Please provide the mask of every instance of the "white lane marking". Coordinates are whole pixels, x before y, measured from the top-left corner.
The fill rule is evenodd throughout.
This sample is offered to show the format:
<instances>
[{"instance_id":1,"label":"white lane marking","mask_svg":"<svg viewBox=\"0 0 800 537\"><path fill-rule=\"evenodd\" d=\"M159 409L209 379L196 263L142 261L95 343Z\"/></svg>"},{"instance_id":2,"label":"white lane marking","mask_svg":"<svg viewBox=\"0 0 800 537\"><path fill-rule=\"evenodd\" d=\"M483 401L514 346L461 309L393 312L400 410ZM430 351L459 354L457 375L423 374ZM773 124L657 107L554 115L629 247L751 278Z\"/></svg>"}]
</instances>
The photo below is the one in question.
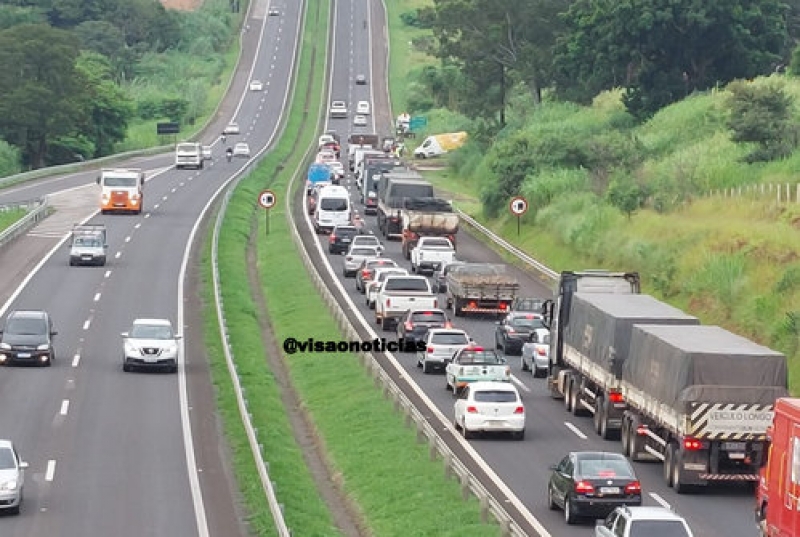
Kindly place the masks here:
<instances>
[{"instance_id":1,"label":"white lane marking","mask_svg":"<svg viewBox=\"0 0 800 537\"><path fill-rule=\"evenodd\" d=\"M80 360L81 357L80 354L75 354L72 361L71 365L73 368L78 367Z\"/></svg>"},{"instance_id":2,"label":"white lane marking","mask_svg":"<svg viewBox=\"0 0 800 537\"><path fill-rule=\"evenodd\" d=\"M62 401L62 402L60 410L60 415L65 416L67 415L69 407L70 401L66 399Z\"/></svg>"},{"instance_id":3,"label":"white lane marking","mask_svg":"<svg viewBox=\"0 0 800 537\"><path fill-rule=\"evenodd\" d=\"M183 181L182 180L179 184L180 188L181 187L185 186L185 182ZM213 165L213 160L212 163Z\"/></svg>"},{"instance_id":4,"label":"white lane marking","mask_svg":"<svg viewBox=\"0 0 800 537\"><path fill-rule=\"evenodd\" d=\"M88 330L91 324L91 318L90 318L86 320L83 325L83 329L84 331Z\"/></svg>"},{"instance_id":5,"label":"white lane marking","mask_svg":"<svg viewBox=\"0 0 800 537\"><path fill-rule=\"evenodd\" d=\"M93 302L98 302L100 300L101 294L99 291L98 293L96 293L93 300L95 301Z\"/></svg>"},{"instance_id":6,"label":"white lane marking","mask_svg":"<svg viewBox=\"0 0 800 537\"><path fill-rule=\"evenodd\" d=\"M115 255L115 259L119 259L121 256L121 251L117 251Z\"/></svg>"},{"instance_id":7,"label":"white lane marking","mask_svg":"<svg viewBox=\"0 0 800 537\"><path fill-rule=\"evenodd\" d=\"M110 277L112 271L111 270L107 270L104 275L104 279L105 277L106 279Z\"/></svg>"},{"instance_id":8,"label":"white lane marking","mask_svg":"<svg viewBox=\"0 0 800 537\"><path fill-rule=\"evenodd\" d=\"M168 199L168 195L164 195L163 197L162 195L162 201L166 201Z\"/></svg>"},{"instance_id":9,"label":"white lane marking","mask_svg":"<svg viewBox=\"0 0 800 537\"><path fill-rule=\"evenodd\" d=\"M584 440L588 437L573 424L569 422L564 422L565 426L572 431L575 435Z\"/></svg>"},{"instance_id":10,"label":"white lane marking","mask_svg":"<svg viewBox=\"0 0 800 537\"><path fill-rule=\"evenodd\" d=\"M148 218L152 215L150 213L146 213L144 217L144 218Z\"/></svg>"},{"instance_id":11,"label":"white lane marking","mask_svg":"<svg viewBox=\"0 0 800 537\"><path fill-rule=\"evenodd\" d=\"M171 189L171 193L175 193L177 191L177 187L174 187ZM165 198L166 200L166 195Z\"/></svg>"},{"instance_id":12,"label":"white lane marking","mask_svg":"<svg viewBox=\"0 0 800 537\"><path fill-rule=\"evenodd\" d=\"M124 240L125 243L129 243L131 240L131 236L126 236Z\"/></svg>"},{"instance_id":13,"label":"white lane marking","mask_svg":"<svg viewBox=\"0 0 800 537\"><path fill-rule=\"evenodd\" d=\"M155 204L154 207L154 209L158 209L160 205L161 204Z\"/></svg>"},{"instance_id":14,"label":"white lane marking","mask_svg":"<svg viewBox=\"0 0 800 537\"><path fill-rule=\"evenodd\" d=\"M519 386L522 390L528 393L532 391L518 378L514 375L511 375L511 378L512 382Z\"/></svg>"},{"instance_id":15,"label":"white lane marking","mask_svg":"<svg viewBox=\"0 0 800 537\"><path fill-rule=\"evenodd\" d=\"M56 465L56 460L49 460L47 464L45 475L45 481L52 482L54 478L55 469Z\"/></svg>"},{"instance_id":16,"label":"white lane marking","mask_svg":"<svg viewBox=\"0 0 800 537\"><path fill-rule=\"evenodd\" d=\"M134 229L139 229L141 226L141 222L140 222L136 224L135 223Z\"/></svg>"},{"instance_id":17,"label":"white lane marking","mask_svg":"<svg viewBox=\"0 0 800 537\"><path fill-rule=\"evenodd\" d=\"M663 507L668 508L666 509L671 509L671 505L663 498L658 494L654 492L650 492L649 494L653 500L654 500Z\"/></svg>"}]
</instances>

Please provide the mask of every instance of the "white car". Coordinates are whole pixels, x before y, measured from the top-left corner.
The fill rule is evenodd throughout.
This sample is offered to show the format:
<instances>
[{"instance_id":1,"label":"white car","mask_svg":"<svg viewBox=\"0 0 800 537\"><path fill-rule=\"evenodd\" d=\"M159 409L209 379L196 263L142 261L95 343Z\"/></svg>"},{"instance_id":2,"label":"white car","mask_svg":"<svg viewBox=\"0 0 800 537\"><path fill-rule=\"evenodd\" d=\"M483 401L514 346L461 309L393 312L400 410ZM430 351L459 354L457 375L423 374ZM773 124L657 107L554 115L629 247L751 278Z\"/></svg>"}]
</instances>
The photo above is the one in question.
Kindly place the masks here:
<instances>
[{"instance_id":1,"label":"white car","mask_svg":"<svg viewBox=\"0 0 800 537\"><path fill-rule=\"evenodd\" d=\"M454 424L456 429L461 430L465 439L471 438L473 433L486 432L504 432L511 433L516 439L523 440L525 433L525 407L515 386L509 382L488 382L482 381L470 383L459 394L454 406Z\"/></svg>"},{"instance_id":2,"label":"white car","mask_svg":"<svg viewBox=\"0 0 800 537\"><path fill-rule=\"evenodd\" d=\"M248 158L251 156L250 149L248 144L244 142L236 143L233 149L233 157L243 157Z\"/></svg>"},{"instance_id":3,"label":"white car","mask_svg":"<svg viewBox=\"0 0 800 537\"><path fill-rule=\"evenodd\" d=\"M250 83L249 87L250 91L258 92L263 91L263 83L259 80L252 80Z\"/></svg>"},{"instance_id":4,"label":"white car","mask_svg":"<svg viewBox=\"0 0 800 537\"><path fill-rule=\"evenodd\" d=\"M358 101L357 104L356 108L356 112L357 114L366 115L370 115L370 103L367 101Z\"/></svg>"},{"instance_id":5,"label":"white car","mask_svg":"<svg viewBox=\"0 0 800 537\"><path fill-rule=\"evenodd\" d=\"M355 115L353 121L353 125L356 126L367 126L367 120L366 116L362 115Z\"/></svg>"},{"instance_id":6,"label":"white car","mask_svg":"<svg viewBox=\"0 0 800 537\"><path fill-rule=\"evenodd\" d=\"M371 246L377 248L380 253L384 252L384 247L380 240L375 235L367 234L362 234L364 235L359 235L353 238L352 242L351 247L356 246Z\"/></svg>"},{"instance_id":7,"label":"white car","mask_svg":"<svg viewBox=\"0 0 800 537\"><path fill-rule=\"evenodd\" d=\"M278 16L280 15L280 11L278 9L272 8L270 8L268 14L270 16Z\"/></svg>"},{"instance_id":8,"label":"white car","mask_svg":"<svg viewBox=\"0 0 800 537\"><path fill-rule=\"evenodd\" d=\"M12 514L19 514L21 506L23 502L24 474L24 470L28 467L28 463L21 460L11 440L0 440L0 486L0 512L6 512Z\"/></svg>"},{"instance_id":9,"label":"white car","mask_svg":"<svg viewBox=\"0 0 800 537\"><path fill-rule=\"evenodd\" d=\"M428 331L425 338L425 350L417 352L417 366L422 368L424 374L428 374L434 369L444 369L446 365L458 351L470 345L473 341L464 330L448 328L436 328Z\"/></svg>"},{"instance_id":10,"label":"white car","mask_svg":"<svg viewBox=\"0 0 800 537\"><path fill-rule=\"evenodd\" d=\"M204 145L203 147L202 145L202 152L203 160L212 160L212 148L209 146Z\"/></svg>"},{"instance_id":11,"label":"white car","mask_svg":"<svg viewBox=\"0 0 800 537\"><path fill-rule=\"evenodd\" d=\"M373 246L356 246L351 243L350 247L344 259L343 272L344 277L347 278L354 277L362 262L366 259L379 258L382 252Z\"/></svg>"},{"instance_id":12,"label":"white car","mask_svg":"<svg viewBox=\"0 0 800 537\"><path fill-rule=\"evenodd\" d=\"M223 134L228 135L232 135L239 134L240 132L240 128L237 122L230 122L225 128L223 131Z\"/></svg>"},{"instance_id":13,"label":"white car","mask_svg":"<svg viewBox=\"0 0 800 537\"><path fill-rule=\"evenodd\" d=\"M366 305L371 309L375 309L375 302L383 282L388 276L401 275L408 275L408 270L396 267L389 267L376 269L373 277L367 284L365 294Z\"/></svg>"},{"instance_id":14,"label":"white car","mask_svg":"<svg viewBox=\"0 0 800 537\"><path fill-rule=\"evenodd\" d=\"M345 169L343 164L337 160L332 161L327 163L335 175L336 179L340 179L344 178L345 174Z\"/></svg>"},{"instance_id":15,"label":"white car","mask_svg":"<svg viewBox=\"0 0 800 537\"><path fill-rule=\"evenodd\" d=\"M693 537L693 533L685 519L681 516L667 508L659 506L622 506L617 508L608 515L605 520L597 520L595 530L595 537L630 537L660 535L674 537Z\"/></svg>"},{"instance_id":16,"label":"white car","mask_svg":"<svg viewBox=\"0 0 800 537\"><path fill-rule=\"evenodd\" d=\"M549 364L550 331L546 328L535 328L529 337L529 339L522 345L521 366L522 371L531 371L536 378L547 376Z\"/></svg>"},{"instance_id":17,"label":"white car","mask_svg":"<svg viewBox=\"0 0 800 537\"><path fill-rule=\"evenodd\" d=\"M332 151L327 150L323 150L318 152L316 159L316 163L322 163L329 164L336 161L336 154Z\"/></svg>"},{"instance_id":18,"label":"white car","mask_svg":"<svg viewBox=\"0 0 800 537\"><path fill-rule=\"evenodd\" d=\"M330 134L324 134L319 137L318 142L318 147L321 147L329 143L333 143L337 141L336 140L334 136Z\"/></svg>"},{"instance_id":19,"label":"white car","mask_svg":"<svg viewBox=\"0 0 800 537\"><path fill-rule=\"evenodd\" d=\"M123 341L123 371L127 372L131 371L136 367L140 367L165 369L170 372L178 372L178 340L182 337L175 333L169 320L165 319L135 319L130 330L121 334Z\"/></svg>"},{"instance_id":20,"label":"white car","mask_svg":"<svg viewBox=\"0 0 800 537\"><path fill-rule=\"evenodd\" d=\"M340 117L338 118L344 117L345 119L348 115L347 104L343 101L337 101L332 102L330 109L330 117L335 118Z\"/></svg>"}]
</instances>

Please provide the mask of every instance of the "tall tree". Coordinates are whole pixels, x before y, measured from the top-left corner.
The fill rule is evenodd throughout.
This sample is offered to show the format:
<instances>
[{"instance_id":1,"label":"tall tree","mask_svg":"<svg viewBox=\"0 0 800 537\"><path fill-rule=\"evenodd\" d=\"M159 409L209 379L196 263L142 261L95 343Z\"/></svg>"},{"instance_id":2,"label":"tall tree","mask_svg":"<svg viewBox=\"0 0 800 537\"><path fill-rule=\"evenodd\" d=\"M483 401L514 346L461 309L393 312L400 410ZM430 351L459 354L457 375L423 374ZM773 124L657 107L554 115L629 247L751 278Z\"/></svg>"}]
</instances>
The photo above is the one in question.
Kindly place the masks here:
<instances>
[{"instance_id":1,"label":"tall tree","mask_svg":"<svg viewBox=\"0 0 800 537\"><path fill-rule=\"evenodd\" d=\"M52 28L44 23L19 26L0 32L0 90L0 134L8 141L22 150L24 162L35 169L44 166L49 140L76 132L85 117L82 105L86 100L85 94L86 88L85 80L75 68L75 61L79 53L78 39L65 31Z\"/></svg>"},{"instance_id":2,"label":"tall tree","mask_svg":"<svg viewBox=\"0 0 800 537\"><path fill-rule=\"evenodd\" d=\"M557 48L556 63L561 71L561 88L570 93L570 81L577 82L580 91L572 93L579 98L588 99L599 91L619 84L634 91L630 103L645 106L643 110L630 110L640 116L647 115L695 90L701 90L738 78L748 78L771 72L783 51L787 38L787 6L780 0L576 0L564 17L568 29Z\"/></svg>"}]
</instances>

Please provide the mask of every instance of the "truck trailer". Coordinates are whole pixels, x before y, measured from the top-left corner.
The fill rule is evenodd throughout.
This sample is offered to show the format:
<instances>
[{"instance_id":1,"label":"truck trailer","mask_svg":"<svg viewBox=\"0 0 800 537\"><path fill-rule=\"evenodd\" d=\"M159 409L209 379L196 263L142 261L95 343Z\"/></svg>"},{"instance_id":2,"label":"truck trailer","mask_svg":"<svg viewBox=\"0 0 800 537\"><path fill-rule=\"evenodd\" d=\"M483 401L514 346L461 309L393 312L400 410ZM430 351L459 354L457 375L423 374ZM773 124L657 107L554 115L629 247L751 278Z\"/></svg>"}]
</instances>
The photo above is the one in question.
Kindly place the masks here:
<instances>
[{"instance_id":1,"label":"truck trailer","mask_svg":"<svg viewBox=\"0 0 800 537\"><path fill-rule=\"evenodd\" d=\"M438 198L409 198L404 201L401 211L402 233L402 252L405 259L410 259L410 253L417 244L420 238L426 236L443 237L449 239L455 249L456 243L456 235L458 231L460 220L458 214L453 211L451 203L446 200Z\"/></svg>"},{"instance_id":2,"label":"truck trailer","mask_svg":"<svg viewBox=\"0 0 800 537\"><path fill-rule=\"evenodd\" d=\"M663 462L664 480L679 493L713 483L758 482L760 469L767 455L767 429L771 425L775 400L788 395L787 361L784 355L716 326L675 326L642 324L634 326L630 344L629 357L622 366L621 392L628 406L622 419L622 451L633 460L658 460Z\"/></svg>"},{"instance_id":3,"label":"truck trailer","mask_svg":"<svg viewBox=\"0 0 800 537\"><path fill-rule=\"evenodd\" d=\"M446 278L446 303L448 308L452 308L454 316L462 316L468 313L489 314L500 314L508 312L515 298L520 286L517 280L506 272L505 266L485 263L463 263L452 267L448 272Z\"/></svg>"}]
</instances>

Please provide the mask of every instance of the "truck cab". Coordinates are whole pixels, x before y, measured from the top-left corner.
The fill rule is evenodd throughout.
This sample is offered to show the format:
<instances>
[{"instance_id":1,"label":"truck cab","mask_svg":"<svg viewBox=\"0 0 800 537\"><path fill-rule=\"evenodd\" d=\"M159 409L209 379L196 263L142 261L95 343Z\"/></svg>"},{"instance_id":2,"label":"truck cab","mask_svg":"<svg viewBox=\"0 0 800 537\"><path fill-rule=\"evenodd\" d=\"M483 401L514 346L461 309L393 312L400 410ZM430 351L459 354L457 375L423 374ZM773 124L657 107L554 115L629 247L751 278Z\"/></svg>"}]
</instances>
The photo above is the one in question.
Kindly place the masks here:
<instances>
[{"instance_id":1,"label":"truck cab","mask_svg":"<svg viewBox=\"0 0 800 537\"><path fill-rule=\"evenodd\" d=\"M84 265L91 265L104 266L106 262L108 246L106 236L106 227L102 224L85 224L81 225L75 224L73 228L68 244L69 252L69 262L70 266Z\"/></svg>"},{"instance_id":2,"label":"truck cab","mask_svg":"<svg viewBox=\"0 0 800 537\"><path fill-rule=\"evenodd\" d=\"M175 165L176 169L183 169L187 168L202 169L204 164L203 146L199 143L193 142L184 142L176 144L175 157Z\"/></svg>"},{"instance_id":3,"label":"truck cab","mask_svg":"<svg viewBox=\"0 0 800 537\"><path fill-rule=\"evenodd\" d=\"M118 169L102 169L96 183L101 187L100 202L101 214L107 214L113 212L124 212L136 214L141 214L143 203L143 189L145 181L145 174L139 169Z\"/></svg>"}]
</instances>

